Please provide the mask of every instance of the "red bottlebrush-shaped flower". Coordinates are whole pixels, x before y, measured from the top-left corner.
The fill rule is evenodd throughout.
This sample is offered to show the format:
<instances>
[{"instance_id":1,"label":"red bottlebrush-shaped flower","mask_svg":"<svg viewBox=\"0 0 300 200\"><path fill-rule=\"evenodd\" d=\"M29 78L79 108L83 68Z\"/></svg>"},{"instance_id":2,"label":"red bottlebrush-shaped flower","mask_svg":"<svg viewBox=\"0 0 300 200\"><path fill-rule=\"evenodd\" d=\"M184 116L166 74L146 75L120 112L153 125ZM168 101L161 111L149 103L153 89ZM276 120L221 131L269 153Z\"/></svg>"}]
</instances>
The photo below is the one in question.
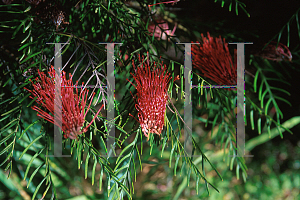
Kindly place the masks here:
<instances>
[{"instance_id":1,"label":"red bottlebrush-shaped flower","mask_svg":"<svg viewBox=\"0 0 300 200\"><path fill-rule=\"evenodd\" d=\"M237 85L237 75L236 54L236 50L234 57L234 64L231 55L228 48L228 43L225 42L225 39L222 40L221 35L219 38L215 38L211 37L209 32L207 38L201 34L203 40L200 45L192 45L192 50L193 66L201 71L204 77L208 78L220 85Z\"/></svg>"},{"instance_id":2,"label":"red bottlebrush-shaped flower","mask_svg":"<svg viewBox=\"0 0 300 200\"><path fill-rule=\"evenodd\" d=\"M55 71L52 65L48 73L50 77L46 77L45 73L38 71L39 77L35 78L36 82L35 84L30 80L34 88L33 90L25 89L29 91L33 96L29 96L33 99L37 96L36 102L41 105L49 111L50 111L52 115L44 111L40 108L36 106L33 106L32 109L38 112L38 116L43 118L48 121L60 127L64 134L64 138L77 139L79 135L87 131L88 128L95 119L104 105L100 108L96 114L91 122L85 127L83 127L86 116L92 102L94 95L94 93L87 108L85 112L86 101L87 103L88 90L84 89L78 95L78 87L77 89L78 82L73 86L72 77L70 73L68 81L66 77L66 73L62 71L61 84L61 101L56 99L55 98ZM60 107L62 110L62 116L61 121L54 121L54 106L59 109Z\"/></svg>"},{"instance_id":3,"label":"red bottlebrush-shaped flower","mask_svg":"<svg viewBox=\"0 0 300 200\"><path fill-rule=\"evenodd\" d=\"M269 45L268 45L261 51L256 54L255 55L255 56L259 56L266 59L275 61L279 62L283 60L290 61L291 63L292 59L292 55L288 47L281 43L278 44L278 46L277 46L277 42L272 41Z\"/></svg>"},{"instance_id":4,"label":"red bottlebrush-shaped flower","mask_svg":"<svg viewBox=\"0 0 300 200\"><path fill-rule=\"evenodd\" d=\"M133 66L135 71L135 75L131 73L137 85L131 84L137 89L137 99L135 107L138 111L138 116L140 125L145 136L149 139L149 133L155 133L160 135L164 125L164 119L166 108L167 98L167 91L171 77L169 73L166 72L166 66L161 63L159 65L154 62L153 66L151 67L148 58L147 62L142 62L145 60L140 58L141 65L136 68L133 61Z\"/></svg>"}]
</instances>

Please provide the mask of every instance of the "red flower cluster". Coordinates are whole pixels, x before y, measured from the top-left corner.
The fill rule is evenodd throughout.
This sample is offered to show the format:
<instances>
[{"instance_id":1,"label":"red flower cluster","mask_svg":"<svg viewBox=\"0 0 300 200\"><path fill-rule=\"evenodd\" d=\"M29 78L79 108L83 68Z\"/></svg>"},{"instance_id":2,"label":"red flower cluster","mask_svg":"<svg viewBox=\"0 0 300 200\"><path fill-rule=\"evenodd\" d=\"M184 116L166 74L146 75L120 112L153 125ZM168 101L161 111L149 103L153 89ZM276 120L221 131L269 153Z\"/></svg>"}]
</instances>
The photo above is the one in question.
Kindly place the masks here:
<instances>
[{"instance_id":1,"label":"red flower cluster","mask_svg":"<svg viewBox=\"0 0 300 200\"><path fill-rule=\"evenodd\" d=\"M236 50L234 57L234 64L231 55L228 48L228 43L225 42L225 39L222 40L221 36L218 38L212 38L208 32L208 38L204 37L202 33L201 35L203 40L200 45L192 45L192 53L193 63L194 67L198 69L202 72L203 76L212 80L220 85L237 85L237 77Z\"/></svg>"},{"instance_id":2,"label":"red flower cluster","mask_svg":"<svg viewBox=\"0 0 300 200\"><path fill-rule=\"evenodd\" d=\"M38 112L38 116L43 118L48 121L60 127L63 132L65 138L75 139L79 138L77 136L87 131L88 128L95 119L104 105L100 108L91 122L87 126L83 128L85 118L92 102L92 100L95 94L93 94L86 112L85 111L86 101L87 103L88 90L84 89L78 95L78 87L77 89L78 82L73 86L72 77L70 73L68 81L66 77L66 73L62 71L61 86L62 84L61 93L61 102L59 99L55 99L55 71L52 65L48 73L50 77L46 77L45 73L38 71L39 77L35 78L36 82L35 84L30 80L34 88L33 90L25 89L29 91L33 96L29 96L33 99L37 96L36 102L41 105L53 114L51 115L44 111L40 108L36 106L33 106L32 109ZM54 106L59 109L60 107L62 110L62 121L54 121ZM74 87L76 87L76 91L74 94Z\"/></svg>"},{"instance_id":3,"label":"red flower cluster","mask_svg":"<svg viewBox=\"0 0 300 200\"><path fill-rule=\"evenodd\" d=\"M136 68L133 61L133 65L135 72L134 76L131 72L131 74L137 84L135 85L129 81L137 90L137 102L135 106L138 111L138 116L140 125L145 136L148 138L150 133L155 133L160 135L164 125L164 119L166 108L167 98L167 91L169 84L170 78L171 80L170 74L166 72L166 66L161 63L158 66L154 61L154 65L150 68L149 58L146 63L143 56L142 61L139 56L139 58L141 65Z\"/></svg>"}]
</instances>

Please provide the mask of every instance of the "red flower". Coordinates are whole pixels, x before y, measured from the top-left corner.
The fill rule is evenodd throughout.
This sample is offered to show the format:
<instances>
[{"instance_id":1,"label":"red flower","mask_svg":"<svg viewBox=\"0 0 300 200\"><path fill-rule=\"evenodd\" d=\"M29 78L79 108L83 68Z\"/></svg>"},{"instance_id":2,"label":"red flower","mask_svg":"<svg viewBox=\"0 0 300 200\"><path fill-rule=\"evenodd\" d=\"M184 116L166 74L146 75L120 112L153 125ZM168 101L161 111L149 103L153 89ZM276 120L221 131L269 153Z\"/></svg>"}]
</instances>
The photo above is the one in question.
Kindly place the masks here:
<instances>
[{"instance_id":1,"label":"red flower","mask_svg":"<svg viewBox=\"0 0 300 200\"><path fill-rule=\"evenodd\" d=\"M167 98L167 91L169 84L170 78L171 80L170 74L166 72L166 66L161 63L159 65L154 62L154 66L150 67L149 59L144 63L144 56L142 59L139 57L141 64L140 66L136 68L133 61L133 65L135 72L134 76L131 72L131 74L137 84L135 85L129 81L137 90L137 102L135 106L138 111L138 116L140 125L145 136L149 139L149 133L155 133L160 135L164 125L164 119L166 108Z\"/></svg>"},{"instance_id":2,"label":"red flower","mask_svg":"<svg viewBox=\"0 0 300 200\"><path fill-rule=\"evenodd\" d=\"M151 36L152 36L154 32L154 37L158 39L158 40L163 39L161 40L166 40L169 38L166 36L174 36L175 31L177 27L177 25L176 23L172 31L169 28L168 23L163 20L157 20L158 25L156 25L153 22L148 25L148 31L149 31Z\"/></svg>"},{"instance_id":3,"label":"red flower","mask_svg":"<svg viewBox=\"0 0 300 200\"><path fill-rule=\"evenodd\" d=\"M290 61L291 63L292 59L292 55L288 47L281 43L278 44L278 46L277 46L277 42L272 41L269 45L261 51L254 55L270 60L276 61L278 62L283 60Z\"/></svg>"},{"instance_id":4,"label":"red flower","mask_svg":"<svg viewBox=\"0 0 300 200\"><path fill-rule=\"evenodd\" d=\"M48 121L60 127L64 133L64 137L72 139L78 138L77 136L87 131L88 128L95 119L104 105L100 108L91 122L87 126L83 128L85 118L92 102L93 98L95 94L93 94L86 112L85 113L85 108L88 94L88 90L84 89L78 95L78 87L77 89L78 82L73 86L72 77L69 73L69 80L66 79L66 73L62 71L61 86L61 102L59 99L55 99L55 71L52 65L48 73L50 77L46 77L46 75L42 72L38 71L39 77L35 78L36 82L35 84L30 80L34 88L33 90L25 89L29 91L34 97L30 96L32 99L37 97L36 102L41 105L53 114L51 115L40 108L36 106L33 106L32 109L38 112L38 116L43 118ZM62 121L54 121L54 106L61 107L62 111ZM74 87L76 87L75 92L74 91Z\"/></svg>"},{"instance_id":5,"label":"red flower","mask_svg":"<svg viewBox=\"0 0 300 200\"><path fill-rule=\"evenodd\" d=\"M225 42L225 39L222 40L221 36L218 38L212 38L208 32L208 39L201 34L203 41L200 45L191 45L192 47L193 66L201 71L204 77L208 78L220 85L237 85L237 68L236 61L232 62L232 57L230 54L228 47L228 43ZM236 59L236 50L235 52L235 61Z\"/></svg>"}]
</instances>

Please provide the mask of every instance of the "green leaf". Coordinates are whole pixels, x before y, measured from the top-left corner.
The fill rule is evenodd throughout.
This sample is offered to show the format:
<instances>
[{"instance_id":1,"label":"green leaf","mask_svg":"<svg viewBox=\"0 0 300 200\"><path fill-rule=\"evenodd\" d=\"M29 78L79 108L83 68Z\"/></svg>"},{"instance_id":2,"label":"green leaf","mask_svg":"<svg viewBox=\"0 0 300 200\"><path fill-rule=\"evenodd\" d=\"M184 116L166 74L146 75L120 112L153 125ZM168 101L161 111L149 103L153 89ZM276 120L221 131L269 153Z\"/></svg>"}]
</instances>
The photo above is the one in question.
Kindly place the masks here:
<instances>
[{"instance_id":1,"label":"green leaf","mask_svg":"<svg viewBox=\"0 0 300 200\"><path fill-rule=\"evenodd\" d=\"M31 94L30 93L26 95L19 101L19 104L23 102L26 98L30 96Z\"/></svg>"},{"instance_id":2,"label":"green leaf","mask_svg":"<svg viewBox=\"0 0 300 200\"><path fill-rule=\"evenodd\" d=\"M123 160L125 160L121 157L123 157L123 155L127 150L128 149L134 145L136 143L134 141L131 143L123 149L118 158L116 162L117 166L116 165L115 170L119 164L120 166L120 164L122 161ZM135 137L138 137L138 133L137 136ZM120 160L121 158L121 161Z\"/></svg>"},{"instance_id":3,"label":"green leaf","mask_svg":"<svg viewBox=\"0 0 300 200\"><path fill-rule=\"evenodd\" d=\"M4 116L8 114L13 112L21 107L21 105L18 106L5 113L1 114L1 116Z\"/></svg>"},{"instance_id":4,"label":"green leaf","mask_svg":"<svg viewBox=\"0 0 300 200\"><path fill-rule=\"evenodd\" d=\"M282 101L286 103L290 106L292 107L292 104L290 102L283 98L278 96L275 96L274 98Z\"/></svg>"},{"instance_id":5,"label":"green leaf","mask_svg":"<svg viewBox=\"0 0 300 200\"><path fill-rule=\"evenodd\" d=\"M119 168L116 170L114 170L116 174L119 174L123 169L127 169L125 170L127 171L129 167L129 163L125 165L120 168ZM118 178L121 179L125 179L126 177L126 173L124 173L122 177ZM126 155L127 157L130 155Z\"/></svg>"},{"instance_id":6,"label":"green leaf","mask_svg":"<svg viewBox=\"0 0 300 200\"><path fill-rule=\"evenodd\" d=\"M49 190L51 185L52 185L51 182L51 180L48 184L48 185L44 193L43 192L43 197L41 198L45 197L48 191ZM47 186L47 183L46 184ZM54 196L53 195L53 197L54 197Z\"/></svg>"},{"instance_id":7,"label":"green leaf","mask_svg":"<svg viewBox=\"0 0 300 200\"><path fill-rule=\"evenodd\" d=\"M25 13L31 10L31 6L30 6L23 12Z\"/></svg>"},{"instance_id":8,"label":"green leaf","mask_svg":"<svg viewBox=\"0 0 300 200\"><path fill-rule=\"evenodd\" d=\"M18 51L20 51L27 47L28 46L36 44L38 41L33 41L35 42L30 42L25 44L18 49Z\"/></svg>"},{"instance_id":9,"label":"green leaf","mask_svg":"<svg viewBox=\"0 0 300 200\"><path fill-rule=\"evenodd\" d=\"M0 135L5 132L17 123L18 123L18 119L17 118L13 120L6 125L1 129Z\"/></svg>"},{"instance_id":10,"label":"green leaf","mask_svg":"<svg viewBox=\"0 0 300 200\"><path fill-rule=\"evenodd\" d=\"M259 74L259 70L257 70L255 76L253 85L254 87L254 91L256 94L257 90L257 82Z\"/></svg>"},{"instance_id":11,"label":"green leaf","mask_svg":"<svg viewBox=\"0 0 300 200\"><path fill-rule=\"evenodd\" d=\"M254 112L252 109L250 112L250 121L252 130L254 130Z\"/></svg>"},{"instance_id":12,"label":"green leaf","mask_svg":"<svg viewBox=\"0 0 300 200\"><path fill-rule=\"evenodd\" d=\"M191 168L190 168L187 175L187 184L189 188L189 186L190 176L192 171Z\"/></svg>"},{"instance_id":13,"label":"green leaf","mask_svg":"<svg viewBox=\"0 0 300 200\"><path fill-rule=\"evenodd\" d=\"M267 115L268 114L269 106L272 101L272 99L269 99L266 104L265 107L265 115Z\"/></svg>"},{"instance_id":14,"label":"green leaf","mask_svg":"<svg viewBox=\"0 0 300 200\"><path fill-rule=\"evenodd\" d=\"M35 56L42 53L42 51L38 52L33 54L31 54L26 58L19 63L22 64Z\"/></svg>"},{"instance_id":15,"label":"green leaf","mask_svg":"<svg viewBox=\"0 0 300 200\"><path fill-rule=\"evenodd\" d=\"M0 156L4 153L10 148L13 143L14 145L14 141L13 141L8 145L0 152Z\"/></svg>"},{"instance_id":16,"label":"green leaf","mask_svg":"<svg viewBox=\"0 0 300 200\"><path fill-rule=\"evenodd\" d=\"M44 137L45 134L43 134L39 136L34 139L23 151L19 158L20 160L22 157L32 145L33 144L41 138Z\"/></svg>"},{"instance_id":17,"label":"green leaf","mask_svg":"<svg viewBox=\"0 0 300 200\"><path fill-rule=\"evenodd\" d=\"M31 35L31 29L28 34L21 42L21 44L22 44L28 40L28 39Z\"/></svg>"},{"instance_id":18,"label":"green leaf","mask_svg":"<svg viewBox=\"0 0 300 200\"><path fill-rule=\"evenodd\" d=\"M9 101L15 98L16 97L12 97L10 98L5 100L1 102L0 101L0 105L4 104Z\"/></svg>"},{"instance_id":19,"label":"green leaf","mask_svg":"<svg viewBox=\"0 0 300 200\"><path fill-rule=\"evenodd\" d=\"M162 157L165 147L167 143L167 139L169 138L165 137L163 141L161 153L161 157ZM167 125L167 127L168 127L168 126Z\"/></svg>"},{"instance_id":20,"label":"green leaf","mask_svg":"<svg viewBox=\"0 0 300 200\"><path fill-rule=\"evenodd\" d=\"M40 155L40 154L45 148L45 147L42 149L33 156L27 166L24 176L24 180L25 180L29 171L31 165L35 158L39 155Z\"/></svg>"},{"instance_id":21,"label":"green leaf","mask_svg":"<svg viewBox=\"0 0 300 200\"><path fill-rule=\"evenodd\" d=\"M289 97L291 94L289 92L281 88L273 87L272 86L268 87L272 90L275 90L280 91L288 95Z\"/></svg>"},{"instance_id":22,"label":"green leaf","mask_svg":"<svg viewBox=\"0 0 300 200\"><path fill-rule=\"evenodd\" d=\"M85 162L85 180L87 178L88 164L90 156L88 151ZM95 162L97 162L96 160Z\"/></svg>"},{"instance_id":23,"label":"green leaf","mask_svg":"<svg viewBox=\"0 0 300 200\"><path fill-rule=\"evenodd\" d=\"M27 18L21 21L21 22L12 35L12 39L14 39L16 34L18 33L21 27L25 25L26 21L30 18L28 16ZM18 13L22 13L20 12L15 12Z\"/></svg>"},{"instance_id":24,"label":"green leaf","mask_svg":"<svg viewBox=\"0 0 300 200\"><path fill-rule=\"evenodd\" d=\"M12 92L13 92L19 89L24 88L24 86L28 85L30 83L26 82L21 85L15 88ZM20 94L21 96L21 93ZM11 102L10 101L10 103L11 103Z\"/></svg>"},{"instance_id":25,"label":"green leaf","mask_svg":"<svg viewBox=\"0 0 300 200\"><path fill-rule=\"evenodd\" d=\"M265 95L269 92L269 90L265 90L261 96L261 100L260 98L261 102L261 108L265 107L264 106L264 103L263 105Z\"/></svg>"},{"instance_id":26,"label":"green leaf","mask_svg":"<svg viewBox=\"0 0 300 200\"><path fill-rule=\"evenodd\" d=\"M101 165L101 169L99 183L99 190L101 191L102 190L102 186L103 172L103 168Z\"/></svg>"},{"instance_id":27,"label":"green leaf","mask_svg":"<svg viewBox=\"0 0 300 200\"><path fill-rule=\"evenodd\" d=\"M175 145L174 145L171 151L169 159L169 166L171 169L171 163L173 154L175 149ZM178 156L179 156L179 155L178 154Z\"/></svg>"},{"instance_id":28,"label":"green leaf","mask_svg":"<svg viewBox=\"0 0 300 200\"><path fill-rule=\"evenodd\" d=\"M32 199L35 199L35 195L36 196L38 191L42 184L46 179L47 178L49 177L47 176L44 177L44 178L36 188L34 193L32 197Z\"/></svg>"},{"instance_id":29,"label":"green leaf","mask_svg":"<svg viewBox=\"0 0 300 200\"><path fill-rule=\"evenodd\" d=\"M117 162L117 164L114 170L115 172L117 168L118 170L119 165L126 159L131 156L132 156L130 152L129 154L128 154L124 156L122 155L121 159L122 157L122 159L118 161L120 162ZM117 158L120 158L121 154L120 156Z\"/></svg>"},{"instance_id":30,"label":"green leaf","mask_svg":"<svg viewBox=\"0 0 300 200\"><path fill-rule=\"evenodd\" d=\"M239 172L240 166L241 165L237 164L236 171L237 180L239 180Z\"/></svg>"},{"instance_id":31,"label":"green leaf","mask_svg":"<svg viewBox=\"0 0 300 200\"><path fill-rule=\"evenodd\" d=\"M0 146L5 142L14 134L16 133L14 132L12 132L0 141Z\"/></svg>"},{"instance_id":32,"label":"green leaf","mask_svg":"<svg viewBox=\"0 0 300 200\"><path fill-rule=\"evenodd\" d=\"M32 101L26 106L28 107L34 102L35 102L38 97L36 95L36 97L32 99Z\"/></svg>"},{"instance_id":33,"label":"green leaf","mask_svg":"<svg viewBox=\"0 0 300 200\"><path fill-rule=\"evenodd\" d=\"M258 133L261 134L261 118L259 118L258 121L257 126L258 124Z\"/></svg>"},{"instance_id":34,"label":"green leaf","mask_svg":"<svg viewBox=\"0 0 300 200\"><path fill-rule=\"evenodd\" d=\"M28 129L37 123L41 121L40 120L36 120L36 121L32 123L28 126L27 127L21 134L19 138L19 139L22 138L23 134L28 131Z\"/></svg>"},{"instance_id":35,"label":"green leaf","mask_svg":"<svg viewBox=\"0 0 300 200\"><path fill-rule=\"evenodd\" d=\"M233 168L234 161L236 157L234 155L231 159L230 166L230 170L234 169Z\"/></svg>"},{"instance_id":36,"label":"green leaf","mask_svg":"<svg viewBox=\"0 0 300 200\"><path fill-rule=\"evenodd\" d=\"M7 162L7 159L8 161L11 157L13 152L12 150L10 154L6 156L6 158L0 165L0 167ZM1 172L1 171L0 170L0 172Z\"/></svg>"},{"instance_id":37,"label":"green leaf","mask_svg":"<svg viewBox=\"0 0 300 200\"><path fill-rule=\"evenodd\" d=\"M96 164L97 166L97 161L95 158L95 160L92 171L92 185L94 185L95 174Z\"/></svg>"},{"instance_id":38,"label":"green leaf","mask_svg":"<svg viewBox=\"0 0 300 200\"><path fill-rule=\"evenodd\" d=\"M263 86L264 84L265 83L261 82L259 90L259 100L262 100L262 95L263 91L262 93L263 89ZM261 108L262 108L262 107L261 106Z\"/></svg>"}]
</instances>

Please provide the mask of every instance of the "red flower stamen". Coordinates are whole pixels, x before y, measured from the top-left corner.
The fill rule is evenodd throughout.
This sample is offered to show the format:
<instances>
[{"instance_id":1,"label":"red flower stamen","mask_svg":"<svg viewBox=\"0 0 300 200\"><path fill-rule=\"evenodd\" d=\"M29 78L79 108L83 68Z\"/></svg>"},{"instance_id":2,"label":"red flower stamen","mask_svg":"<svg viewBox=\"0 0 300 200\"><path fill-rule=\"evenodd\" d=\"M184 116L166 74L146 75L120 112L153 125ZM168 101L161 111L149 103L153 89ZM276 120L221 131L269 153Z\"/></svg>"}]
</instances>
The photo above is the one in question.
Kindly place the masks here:
<instances>
[{"instance_id":1,"label":"red flower stamen","mask_svg":"<svg viewBox=\"0 0 300 200\"><path fill-rule=\"evenodd\" d=\"M104 105L103 104L92 120L87 126L83 128L84 123L87 112L90 108L95 93L93 93L92 97L88 106L85 113L85 108L88 94L88 90L84 89L78 95L78 80L75 85L73 85L71 73L68 81L66 77L66 73L62 70L61 86L62 84L61 93L61 102L59 99L55 99L55 71L52 65L48 73L50 77L46 77L45 73L38 70L39 77L35 78L36 82L35 84L30 80L34 88L33 90L25 89L29 91L33 96L29 96L33 99L37 96L36 102L41 105L49 111L50 111L52 115L44 111L40 108L36 106L33 106L32 109L38 112L38 116L43 118L48 121L60 127L64 134L64 138L77 139L79 135L87 131L88 128L95 119ZM59 119L59 121L54 120L54 106L59 109L60 107L62 110L62 119ZM74 87L76 88L74 94ZM83 82L82 85L83 88Z\"/></svg>"},{"instance_id":2,"label":"red flower stamen","mask_svg":"<svg viewBox=\"0 0 300 200\"><path fill-rule=\"evenodd\" d=\"M139 67L135 67L134 62L133 63L135 74L131 74L136 82L136 86L128 80L136 89L137 91L136 105L135 106L138 111L138 116L140 125L145 136L149 139L149 133L155 133L160 135L164 125L164 119L166 110L167 96L167 91L171 77L169 73L166 72L166 65L153 63L153 66L151 67L148 58L147 62L144 62L144 57L139 57L141 64Z\"/></svg>"},{"instance_id":3,"label":"red flower stamen","mask_svg":"<svg viewBox=\"0 0 300 200\"><path fill-rule=\"evenodd\" d=\"M221 35L219 38L215 38L211 37L209 32L207 38L201 34L203 41L200 45L192 45L193 66L201 71L204 77L208 78L220 85L237 85L237 79L236 50L234 56L234 64L231 55L228 48L228 43L225 42L225 39L222 40Z\"/></svg>"}]
</instances>

